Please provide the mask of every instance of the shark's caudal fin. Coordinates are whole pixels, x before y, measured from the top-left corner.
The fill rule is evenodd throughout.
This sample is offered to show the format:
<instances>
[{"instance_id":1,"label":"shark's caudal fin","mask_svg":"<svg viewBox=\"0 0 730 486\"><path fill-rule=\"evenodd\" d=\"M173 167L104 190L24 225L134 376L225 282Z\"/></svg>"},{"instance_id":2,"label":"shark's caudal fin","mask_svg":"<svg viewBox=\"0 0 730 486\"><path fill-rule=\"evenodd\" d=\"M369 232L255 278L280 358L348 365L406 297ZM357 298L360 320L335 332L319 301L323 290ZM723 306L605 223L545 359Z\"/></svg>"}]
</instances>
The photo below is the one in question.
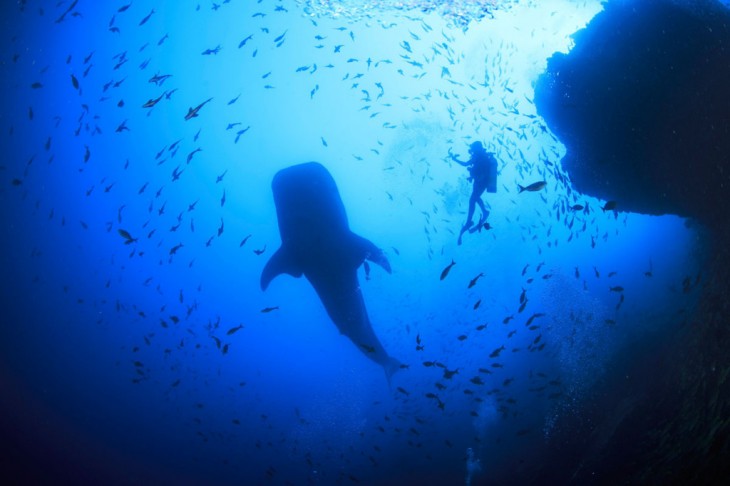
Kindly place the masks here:
<instances>
[{"instance_id":1,"label":"shark's caudal fin","mask_svg":"<svg viewBox=\"0 0 730 486\"><path fill-rule=\"evenodd\" d=\"M262 272L260 282L261 289L265 290L273 279L280 274L286 273L295 277L301 277L302 272L294 262L287 251L283 248L279 248L272 256L265 266Z\"/></svg>"}]
</instances>

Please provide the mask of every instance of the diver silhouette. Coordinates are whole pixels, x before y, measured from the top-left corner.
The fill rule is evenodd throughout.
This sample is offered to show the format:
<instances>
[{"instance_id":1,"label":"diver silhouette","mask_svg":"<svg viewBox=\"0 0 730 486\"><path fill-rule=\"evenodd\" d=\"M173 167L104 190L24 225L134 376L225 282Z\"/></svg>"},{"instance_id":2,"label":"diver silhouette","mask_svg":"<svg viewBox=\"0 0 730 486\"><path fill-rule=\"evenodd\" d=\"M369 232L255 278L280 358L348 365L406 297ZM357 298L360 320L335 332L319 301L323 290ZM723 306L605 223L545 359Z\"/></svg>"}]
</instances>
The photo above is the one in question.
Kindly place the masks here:
<instances>
[{"instance_id":1,"label":"diver silhouette","mask_svg":"<svg viewBox=\"0 0 730 486\"><path fill-rule=\"evenodd\" d=\"M470 174L469 181L473 182L472 191L469 201L468 213L466 221L460 232L457 243L461 246L462 236L467 230L472 233L484 227L488 230L486 220L489 215L489 212L482 201L481 196L485 190L491 193L496 193L497 167L497 162L493 154L486 151L481 142L475 141L470 145L469 149L470 159L466 162L459 160L455 154L454 155L449 147L449 155L452 160L460 165L468 168ZM476 205L479 205L481 212L481 217L478 223L474 226L473 219Z\"/></svg>"}]
</instances>

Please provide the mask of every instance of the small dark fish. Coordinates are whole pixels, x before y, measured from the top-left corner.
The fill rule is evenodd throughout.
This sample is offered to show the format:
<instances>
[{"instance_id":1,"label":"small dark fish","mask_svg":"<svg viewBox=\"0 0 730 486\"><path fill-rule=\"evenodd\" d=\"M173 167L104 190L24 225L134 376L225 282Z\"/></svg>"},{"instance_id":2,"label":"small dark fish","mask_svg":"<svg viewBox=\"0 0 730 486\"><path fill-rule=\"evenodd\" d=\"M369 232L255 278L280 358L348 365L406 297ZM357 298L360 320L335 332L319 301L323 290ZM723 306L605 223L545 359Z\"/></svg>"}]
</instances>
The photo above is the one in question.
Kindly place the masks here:
<instances>
[{"instance_id":1,"label":"small dark fish","mask_svg":"<svg viewBox=\"0 0 730 486\"><path fill-rule=\"evenodd\" d=\"M547 182L545 181L539 181L531 184L525 187L522 186L518 184L519 189L519 193L522 193L524 191L535 192L539 191L543 189L547 186Z\"/></svg>"},{"instance_id":2,"label":"small dark fish","mask_svg":"<svg viewBox=\"0 0 730 486\"><path fill-rule=\"evenodd\" d=\"M183 247L183 244L181 243L177 245L176 245L170 249L169 254L172 255L176 254L179 249Z\"/></svg>"},{"instance_id":3,"label":"small dark fish","mask_svg":"<svg viewBox=\"0 0 730 486\"><path fill-rule=\"evenodd\" d=\"M73 87L78 90L79 88L79 83L77 79L74 75L75 74L71 74L71 79Z\"/></svg>"},{"instance_id":4,"label":"small dark fish","mask_svg":"<svg viewBox=\"0 0 730 486\"><path fill-rule=\"evenodd\" d=\"M274 39L274 43L278 43L283 40L287 32L286 30L285 32L278 36Z\"/></svg>"},{"instance_id":5,"label":"small dark fish","mask_svg":"<svg viewBox=\"0 0 730 486\"><path fill-rule=\"evenodd\" d=\"M417 340L416 351L422 351L424 350L424 346L421 343L420 337L418 336L417 335Z\"/></svg>"},{"instance_id":6,"label":"small dark fish","mask_svg":"<svg viewBox=\"0 0 730 486\"><path fill-rule=\"evenodd\" d=\"M255 249L253 250L256 255L260 255L264 253L266 249L266 246L265 246L261 249Z\"/></svg>"},{"instance_id":7,"label":"small dark fish","mask_svg":"<svg viewBox=\"0 0 730 486\"><path fill-rule=\"evenodd\" d=\"M125 240L125 244L129 244L133 243L137 241L137 238L133 238L129 232L123 229L118 229L118 231L119 235L123 237L126 241Z\"/></svg>"},{"instance_id":8,"label":"small dark fish","mask_svg":"<svg viewBox=\"0 0 730 486\"><path fill-rule=\"evenodd\" d=\"M401 387L397 387L397 391L407 396L411 395L410 394L410 393L403 388Z\"/></svg>"},{"instance_id":9,"label":"small dark fish","mask_svg":"<svg viewBox=\"0 0 730 486\"><path fill-rule=\"evenodd\" d=\"M198 113L202 107L213 99L214 98L209 98L195 107L195 108L190 107L187 114L186 114L184 118L185 120L189 120L193 118L198 116Z\"/></svg>"},{"instance_id":10,"label":"small dark fish","mask_svg":"<svg viewBox=\"0 0 730 486\"><path fill-rule=\"evenodd\" d=\"M534 320L534 319L542 317L546 316L545 315L544 313L535 313L527 320L525 326L530 326Z\"/></svg>"},{"instance_id":11,"label":"small dark fish","mask_svg":"<svg viewBox=\"0 0 730 486\"><path fill-rule=\"evenodd\" d=\"M153 8L151 11L151 12L140 21L139 26L141 26L145 24L155 12Z\"/></svg>"},{"instance_id":12,"label":"small dark fish","mask_svg":"<svg viewBox=\"0 0 730 486\"><path fill-rule=\"evenodd\" d=\"M239 247L242 247L248 240L252 235L250 234L243 239L239 245Z\"/></svg>"},{"instance_id":13,"label":"small dark fish","mask_svg":"<svg viewBox=\"0 0 730 486\"><path fill-rule=\"evenodd\" d=\"M579 211L584 209L586 207L580 204L576 204L570 207L574 211Z\"/></svg>"},{"instance_id":14,"label":"small dark fish","mask_svg":"<svg viewBox=\"0 0 730 486\"><path fill-rule=\"evenodd\" d=\"M246 45L247 42L253 38L253 35L249 35L240 42L238 46L239 49Z\"/></svg>"},{"instance_id":15,"label":"small dark fish","mask_svg":"<svg viewBox=\"0 0 730 486\"><path fill-rule=\"evenodd\" d=\"M440 280L444 280L447 276L449 273L451 269L455 264L455 261L452 259L451 263L446 267L445 267L441 273L440 278Z\"/></svg>"},{"instance_id":16,"label":"small dark fish","mask_svg":"<svg viewBox=\"0 0 730 486\"><path fill-rule=\"evenodd\" d=\"M454 375L458 374L458 368L454 370L449 370L445 368L444 367L443 378L446 379L452 379Z\"/></svg>"},{"instance_id":17,"label":"small dark fish","mask_svg":"<svg viewBox=\"0 0 730 486\"><path fill-rule=\"evenodd\" d=\"M505 347L503 345L493 350L493 352L488 356L491 358L495 358L499 357L500 353L504 350L505 350Z\"/></svg>"},{"instance_id":18,"label":"small dark fish","mask_svg":"<svg viewBox=\"0 0 730 486\"><path fill-rule=\"evenodd\" d=\"M153 107L165 96L166 92L162 94L157 98L150 99L141 107L145 108L151 108Z\"/></svg>"},{"instance_id":19,"label":"small dark fish","mask_svg":"<svg viewBox=\"0 0 730 486\"><path fill-rule=\"evenodd\" d=\"M370 267L367 261L363 261L363 266L365 274L365 278L366 280L370 280Z\"/></svg>"},{"instance_id":20,"label":"small dark fish","mask_svg":"<svg viewBox=\"0 0 730 486\"><path fill-rule=\"evenodd\" d=\"M472 288L477 283L478 279L485 275L483 273L479 273L477 276L472 279L468 285L468 288Z\"/></svg>"},{"instance_id":21,"label":"small dark fish","mask_svg":"<svg viewBox=\"0 0 730 486\"><path fill-rule=\"evenodd\" d=\"M615 210L617 206L617 202L615 201L607 201L602 208L603 211Z\"/></svg>"},{"instance_id":22,"label":"small dark fish","mask_svg":"<svg viewBox=\"0 0 730 486\"><path fill-rule=\"evenodd\" d=\"M244 327L243 324L241 324L237 326L230 329L225 333L228 335L232 335Z\"/></svg>"},{"instance_id":23,"label":"small dark fish","mask_svg":"<svg viewBox=\"0 0 730 486\"><path fill-rule=\"evenodd\" d=\"M518 313L520 313L524 311L528 302L528 299L525 299L523 303L520 306L518 310Z\"/></svg>"},{"instance_id":24,"label":"small dark fish","mask_svg":"<svg viewBox=\"0 0 730 486\"><path fill-rule=\"evenodd\" d=\"M366 344L360 343L360 347L369 353L374 353L375 351L375 347L368 344Z\"/></svg>"},{"instance_id":25,"label":"small dark fish","mask_svg":"<svg viewBox=\"0 0 730 486\"><path fill-rule=\"evenodd\" d=\"M268 313L279 309L278 305L273 307L267 307L261 310L260 312L263 313Z\"/></svg>"},{"instance_id":26,"label":"small dark fish","mask_svg":"<svg viewBox=\"0 0 730 486\"><path fill-rule=\"evenodd\" d=\"M463 341L467 339L468 337L465 335L461 335L456 338L460 341Z\"/></svg>"},{"instance_id":27,"label":"small dark fish","mask_svg":"<svg viewBox=\"0 0 730 486\"><path fill-rule=\"evenodd\" d=\"M619 293L624 291L624 288L621 286L614 286L609 288L609 290L612 292L619 292Z\"/></svg>"}]
</instances>

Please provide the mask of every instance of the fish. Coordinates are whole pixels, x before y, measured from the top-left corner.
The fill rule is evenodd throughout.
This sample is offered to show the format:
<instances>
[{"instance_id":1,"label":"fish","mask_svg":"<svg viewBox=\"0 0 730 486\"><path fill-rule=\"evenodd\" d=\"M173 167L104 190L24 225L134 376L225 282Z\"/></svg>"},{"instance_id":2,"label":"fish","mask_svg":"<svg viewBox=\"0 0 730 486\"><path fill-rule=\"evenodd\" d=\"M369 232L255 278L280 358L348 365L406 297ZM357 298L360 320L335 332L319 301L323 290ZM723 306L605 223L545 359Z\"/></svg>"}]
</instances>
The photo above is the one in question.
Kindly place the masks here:
<instances>
[{"instance_id":1,"label":"fish","mask_svg":"<svg viewBox=\"0 0 730 486\"><path fill-rule=\"evenodd\" d=\"M118 231L119 235L123 237L126 241L125 240L125 244L129 244L133 243L137 241L137 238L132 237L130 233L127 231L123 229L118 229Z\"/></svg>"},{"instance_id":2,"label":"fish","mask_svg":"<svg viewBox=\"0 0 730 486\"><path fill-rule=\"evenodd\" d=\"M317 162L309 162L282 169L274 175L272 186L281 242L280 246L265 265L260 278L261 289L265 291L275 277L285 273L296 278L304 276L312 286L323 304L328 315L337 327L366 357L382 367L389 382L393 374L401 368L401 362L389 355L373 330L358 281L357 270L365 260L369 260L391 273L391 267L384 252L373 243L350 231L345 209L334 179L324 166Z\"/></svg>"},{"instance_id":3,"label":"fish","mask_svg":"<svg viewBox=\"0 0 730 486\"><path fill-rule=\"evenodd\" d=\"M482 273L480 273L470 281L467 288L472 288L477 283L478 279L485 275Z\"/></svg>"},{"instance_id":4,"label":"fish","mask_svg":"<svg viewBox=\"0 0 730 486\"><path fill-rule=\"evenodd\" d=\"M615 210L617 206L617 202L612 200L613 201L607 201L601 209L604 211Z\"/></svg>"},{"instance_id":5,"label":"fish","mask_svg":"<svg viewBox=\"0 0 730 486\"><path fill-rule=\"evenodd\" d=\"M455 261L452 259L451 263L441 271L440 280L444 280L447 276L449 273L451 269L455 264Z\"/></svg>"},{"instance_id":6,"label":"fish","mask_svg":"<svg viewBox=\"0 0 730 486\"><path fill-rule=\"evenodd\" d=\"M518 184L519 189L518 193L521 193L525 191L531 192L535 192L539 191L543 189L547 186L547 182L545 181L539 181L529 184L528 186L524 187Z\"/></svg>"},{"instance_id":7,"label":"fish","mask_svg":"<svg viewBox=\"0 0 730 486\"><path fill-rule=\"evenodd\" d=\"M221 45L216 46L216 47L211 49L211 48L206 49L200 54L205 55L214 55L219 53L222 47L221 46Z\"/></svg>"},{"instance_id":8,"label":"fish","mask_svg":"<svg viewBox=\"0 0 730 486\"><path fill-rule=\"evenodd\" d=\"M546 316L545 315L544 313L535 313L527 320L525 325L526 327L531 325L534 320L534 319L542 317Z\"/></svg>"},{"instance_id":9,"label":"fish","mask_svg":"<svg viewBox=\"0 0 730 486\"><path fill-rule=\"evenodd\" d=\"M70 13L76 6L78 2L78 0L74 0L71 4L55 21L55 23L60 23L64 20L66 15Z\"/></svg>"},{"instance_id":10,"label":"fish","mask_svg":"<svg viewBox=\"0 0 730 486\"><path fill-rule=\"evenodd\" d=\"M141 106L144 108L151 108L153 107L165 96L166 92L164 92L157 98L149 99L149 100Z\"/></svg>"},{"instance_id":11,"label":"fish","mask_svg":"<svg viewBox=\"0 0 730 486\"><path fill-rule=\"evenodd\" d=\"M145 24L151 17L155 12L155 11L153 8L150 13L146 16L139 22L139 26L141 26Z\"/></svg>"},{"instance_id":12,"label":"fish","mask_svg":"<svg viewBox=\"0 0 730 486\"><path fill-rule=\"evenodd\" d=\"M239 49L245 46L247 42L251 40L253 37L252 33L251 35L249 35L240 42L238 46Z\"/></svg>"},{"instance_id":13,"label":"fish","mask_svg":"<svg viewBox=\"0 0 730 486\"><path fill-rule=\"evenodd\" d=\"M489 357L491 358L495 358L499 357L500 353L504 350L506 349L503 345L495 349L490 353Z\"/></svg>"},{"instance_id":14,"label":"fish","mask_svg":"<svg viewBox=\"0 0 730 486\"><path fill-rule=\"evenodd\" d=\"M185 120L189 120L193 118L198 116L198 113L201 108L206 104L212 100L214 98L209 98L195 107L195 108L190 107L187 114L186 114L184 118Z\"/></svg>"},{"instance_id":15,"label":"fish","mask_svg":"<svg viewBox=\"0 0 730 486\"><path fill-rule=\"evenodd\" d=\"M260 310L262 311L259 312L264 313L268 313L279 309L278 305L273 307L266 307Z\"/></svg>"},{"instance_id":16,"label":"fish","mask_svg":"<svg viewBox=\"0 0 730 486\"><path fill-rule=\"evenodd\" d=\"M169 78L173 76L169 74L160 75L156 74L153 77L148 80L148 82L156 84L157 86L161 86L164 82L164 81Z\"/></svg>"},{"instance_id":17,"label":"fish","mask_svg":"<svg viewBox=\"0 0 730 486\"><path fill-rule=\"evenodd\" d=\"M420 335L421 334L417 334L416 339L416 351L422 351L424 350L424 346L422 345L422 341Z\"/></svg>"}]
</instances>

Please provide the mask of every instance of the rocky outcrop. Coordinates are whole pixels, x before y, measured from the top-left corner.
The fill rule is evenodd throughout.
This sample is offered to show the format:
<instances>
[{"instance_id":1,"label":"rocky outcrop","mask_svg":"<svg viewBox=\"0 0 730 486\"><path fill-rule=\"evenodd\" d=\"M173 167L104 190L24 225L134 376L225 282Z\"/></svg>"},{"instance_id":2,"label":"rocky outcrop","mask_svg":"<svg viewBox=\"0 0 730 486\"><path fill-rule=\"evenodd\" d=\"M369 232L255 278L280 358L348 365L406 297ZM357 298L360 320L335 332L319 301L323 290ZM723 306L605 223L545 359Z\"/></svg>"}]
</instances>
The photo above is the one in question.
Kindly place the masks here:
<instances>
[{"instance_id":1,"label":"rocky outcrop","mask_svg":"<svg viewBox=\"0 0 730 486\"><path fill-rule=\"evenodd\" d=\"M575 35L575 47L567 54L557 54L549 60L547 72L536 85L536 106L551 129L568 148L563 164L576 189L586 194L618 202L618 209L649 214L674 214L696 218L711 226L728 222L730 208L730 11L712 2L693 2L691 8L669 0L615 1L608 3L605 10L594 18L588 27Z\"/></svg>"}]
</instances>

